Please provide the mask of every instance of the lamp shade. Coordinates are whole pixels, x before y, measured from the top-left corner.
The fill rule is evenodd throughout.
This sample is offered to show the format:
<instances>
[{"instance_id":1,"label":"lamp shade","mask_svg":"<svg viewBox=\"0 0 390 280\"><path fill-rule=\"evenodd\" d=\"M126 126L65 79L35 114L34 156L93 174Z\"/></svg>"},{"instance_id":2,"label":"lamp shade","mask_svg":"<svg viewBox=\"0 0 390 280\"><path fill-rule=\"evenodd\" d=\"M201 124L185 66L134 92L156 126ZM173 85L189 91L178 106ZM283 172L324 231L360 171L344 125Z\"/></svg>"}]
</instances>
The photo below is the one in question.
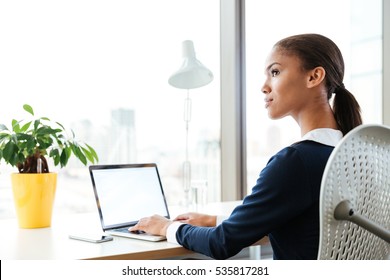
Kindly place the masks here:
<instances>
[{"instance_id":1,"label":"lamp shade","mask_svg":"<svg viewBox=\"0 0 390 280\"><path fill-rule=\"evenodd\" d=\"M191 89L201 87L208 84L213 80L213 76L212 72L203 65L200 61L196 59L193 42L189 40L185 40L182 44L183 62L179 70L170 76L168 81L171 86L182 89Z\"/></svg>"}]
</instances>

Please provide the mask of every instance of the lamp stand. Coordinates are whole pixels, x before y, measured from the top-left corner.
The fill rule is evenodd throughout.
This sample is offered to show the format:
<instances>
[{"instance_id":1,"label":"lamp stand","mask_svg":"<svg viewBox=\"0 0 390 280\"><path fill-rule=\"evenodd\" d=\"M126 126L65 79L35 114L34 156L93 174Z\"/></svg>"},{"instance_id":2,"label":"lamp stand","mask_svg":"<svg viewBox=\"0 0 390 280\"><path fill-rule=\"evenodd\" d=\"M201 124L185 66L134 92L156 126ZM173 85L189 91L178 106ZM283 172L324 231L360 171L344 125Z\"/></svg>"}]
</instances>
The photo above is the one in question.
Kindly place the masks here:
<instances>
[{"instance_id":1,"label":"lamp stand","mask_svg":"<svg viewBox=\"0 0 390 280\"><path fill-rule=\"evenodd\" d=\"M185 203L187 207L191 205L191 165L189 159L189 150L188 146L189 134L189 123L191 119L191 100L189 97L189 89L199 88L206 85L214 79L212 72L208 69L198 60L196 58L193 42L190 39L182 42L182 51L183 61L180 69L170 76L168 83L176 88L187 89L187 96L184 102L184 119L186 127L185 160L183 164L183 187L185 195Z\"/></svg>"},{"instance_id":2,"label":"lamp stand","mask_svg":"<svg viewBox=\"0 0 390 280\"><path fill-rule=\"evenodd\" d=\"M183 187L185 195L185 201L186 207L190 206L190 200L191 178L191 164L189 160L189 123L191 120L191 100L189 97L189 89L187 89L187 96L185 100L184 101L184 118L186 131L185 140L185 160L183 164Z\"/></svg>"}]
</instances>

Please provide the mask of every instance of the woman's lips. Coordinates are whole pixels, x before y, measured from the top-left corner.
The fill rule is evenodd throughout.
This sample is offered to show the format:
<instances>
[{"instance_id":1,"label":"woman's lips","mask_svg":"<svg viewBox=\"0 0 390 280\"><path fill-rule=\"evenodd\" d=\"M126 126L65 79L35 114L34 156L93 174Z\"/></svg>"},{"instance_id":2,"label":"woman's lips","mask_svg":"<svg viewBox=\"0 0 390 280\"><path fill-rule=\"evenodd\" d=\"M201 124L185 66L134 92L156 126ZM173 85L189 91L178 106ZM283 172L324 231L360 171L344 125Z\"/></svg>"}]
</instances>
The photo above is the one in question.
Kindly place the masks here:
<instances>
[{"instance_id":1,"label":"woman's lips","mask_svg":"<svg viewBox=\"0 0 390 280\"><path fill-rule=\"evenodd\" d=\"M264 99L265 103L265 108L268 108L273 100L272 98L266 98Z\"/></svg>"}]
</instances>

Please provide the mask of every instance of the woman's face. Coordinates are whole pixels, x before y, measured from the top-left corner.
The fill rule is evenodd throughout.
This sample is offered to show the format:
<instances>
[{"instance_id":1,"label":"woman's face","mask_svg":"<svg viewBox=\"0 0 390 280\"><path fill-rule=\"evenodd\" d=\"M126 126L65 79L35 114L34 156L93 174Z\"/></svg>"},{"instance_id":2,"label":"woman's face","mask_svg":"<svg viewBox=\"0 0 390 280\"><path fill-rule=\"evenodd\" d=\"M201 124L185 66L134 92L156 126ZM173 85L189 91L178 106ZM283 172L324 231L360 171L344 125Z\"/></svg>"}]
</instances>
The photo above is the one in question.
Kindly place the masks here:
<instances>
[{"instance_id":1,"label":"woman's face","mask_svg":"<svg viewBox=\"0 0 390 280\"><path fill-rule=\"evenodd\" d=\"M291 116L298 121L301 112L305 109L310 99L309 92L307 86L307 82L309 78L309 74L302 69L300 61L297 56L289 55L274 48L271 52L266 61L265 70L266 79L262 88L262 91L265 95L265 107L268 111L268 114L271 119L278 119L287 116Z\"/></svg>"}]
</instances>

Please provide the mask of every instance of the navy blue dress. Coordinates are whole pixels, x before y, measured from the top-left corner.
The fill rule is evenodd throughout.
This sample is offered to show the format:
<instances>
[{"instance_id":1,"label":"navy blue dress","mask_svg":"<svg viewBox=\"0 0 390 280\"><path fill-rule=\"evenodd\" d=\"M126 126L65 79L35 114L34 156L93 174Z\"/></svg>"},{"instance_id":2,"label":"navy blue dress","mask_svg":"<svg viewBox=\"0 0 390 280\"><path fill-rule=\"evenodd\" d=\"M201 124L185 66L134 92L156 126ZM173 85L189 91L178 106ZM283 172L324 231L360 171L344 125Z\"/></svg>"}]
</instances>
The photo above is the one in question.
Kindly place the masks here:
<instances>
[{"instance_id":1,"label":"navy blue dress","mask_svg":"<svg viewBox=\"0 0 390 280\"><path fill-rule=\"evenodd\" d=\"M216 227L197 227L186 224L181 226L176 233L178 243L189 249L206 255L216 259L225 259L235 255L243 249L268 235L274 252L274 259L317 259L319 240L319 200L321 180L326 163L334 147L325 145L313 141L305 140L285 148L272 157L262 171L250 195L245 197L242 204L235 208L229 218Z\"/></svg>"}]
</instances>

